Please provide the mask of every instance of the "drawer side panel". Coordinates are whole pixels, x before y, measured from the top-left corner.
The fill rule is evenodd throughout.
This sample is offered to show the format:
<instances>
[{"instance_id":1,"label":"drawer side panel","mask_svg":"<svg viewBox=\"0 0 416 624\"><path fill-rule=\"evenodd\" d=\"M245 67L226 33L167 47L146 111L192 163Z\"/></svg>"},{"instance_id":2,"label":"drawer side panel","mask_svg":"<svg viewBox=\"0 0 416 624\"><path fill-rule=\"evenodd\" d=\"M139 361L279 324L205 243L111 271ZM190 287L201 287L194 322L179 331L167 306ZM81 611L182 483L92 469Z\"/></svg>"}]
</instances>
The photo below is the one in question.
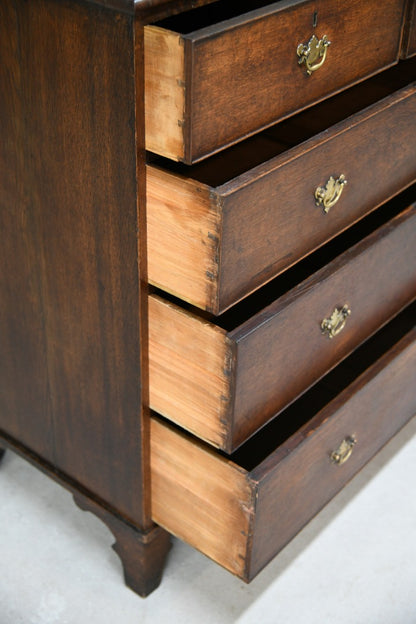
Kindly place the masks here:
<instances>
[{"instance_id":1,"label":"drawer side panel","mask_svg":"<svg viewBox=\"0 0 416 624\"><path fill-rule=\"evenodd\" d=\"M235 574L242 577L247 555L247 547L254 510L253 494L245 472L232 463L219 458L215 454L153 418L151 424L152 514L154 521L219 563Z\"/></svg>"},{"instance_id":2,"label":"drawer side panel","mask_svg":"<svg viewBox=\"0 0 416 624\"><path fill-rule=\"evenodd\" d=\"M216 203L211 201L209 188L195 181L178 177L155 167L147 166L147 229L148 251L148 275L150 283L200 307L212 311L216 309L221 219L220 210Z\"/></svg>"},{"instance_id":3,"label":"drawer side panel","mask_svg":"<svg viewBox=\"0 0 416 624\"><path fill-rule=\"evenodd\" d=\"M196 318L190 314L156 296L149 296L149 383L150 407L215 446L224 446L227 435L226 423L231 404L234 358L231 345L224 331L209 323Z\"/></svg>"},{"instance_id":4,"label":"drawer side panel","mask_svg":"<svg viewBox=\"0 0 416 624\"><path fill-rule=\"evenodd\" d=\"M162 154L174 160L182 160L184 156L184 140L183 136L185 105L184 47L182 38L175 33L153 26L144 27L145 47L145 107L146 149Z\"/></svg>"}]
</instances>

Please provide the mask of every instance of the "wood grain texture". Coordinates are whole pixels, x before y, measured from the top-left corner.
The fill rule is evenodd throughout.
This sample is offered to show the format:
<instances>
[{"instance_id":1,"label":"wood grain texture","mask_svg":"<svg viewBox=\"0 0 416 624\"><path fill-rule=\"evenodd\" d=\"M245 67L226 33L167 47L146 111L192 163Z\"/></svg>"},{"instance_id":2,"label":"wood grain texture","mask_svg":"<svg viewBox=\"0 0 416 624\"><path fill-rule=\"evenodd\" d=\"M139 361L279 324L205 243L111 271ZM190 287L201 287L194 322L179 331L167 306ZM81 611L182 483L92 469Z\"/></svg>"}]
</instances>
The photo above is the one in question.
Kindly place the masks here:
<instances>
[{"instance_id":1,"label":"wood grain texture","mask_svg":"<svg viewBox=\"0 0 416 624\"><path fill-rule=\"evenodd\" d=\"M255 289L274 277L410 184L416 179L416 142L409 139L416 131L416 88L415 84L397 92L318 135L219 186L208 185L198 180L218 177L240 157L240 151L246 143L229 151L229 163L225 152L202 165L192 168L189 177L163 170L151 165L147 166L149 241L149 278L152 283L193 304L218 315ZM330 176L337 177L344 173L348 183L338 204L327 214L316 207L314 193L318 186L325 185ZM266 157L274 147L250 141L250 150L264 150ZM361 91L357 88L350 98L359 99ZM328 115L328 105L323 105L322 116ZM297 121L295 131L302 122L302 115ZM275 133L280 136L278 125ZM320 114L318 106L315 117Z\"/></svg>"},{"instance_id":2,"label":"wood grain texture","mask_svg":"<svg viewBox=\"0 0 416 624\"><path fill-rule=\"evenodd\" d=\"M233 359L232 346L227 339L225 331L207 322L201 320L156 296L152 295L149 299L149 372L150 404L151 408L177 422L203 439L217 446L223 446L227 427L226 416L228 412L232 391L231 387Z\"/></svg>"},{"instance_id":3,"label":"wood grain texture","mask_svg":"<svg viewBox=\"0 0 416 624\"><path fill-rule=\"evenodd\" d=\"M404 28L402 46L402 52L401 54L402 58L405 58L413 56L416 54L416 0L408 0L408 4L405 25L404 23Z\"/></svg>"},{"instance_id":4,"label":"wood grain texture","mask_svg":"<svg viewBox=\"0 0 416 624\"><path fill-rule=\"evenodd\" d=\"M1 160L7 165L1 169L3 229L2 261L7 270L1 272L2 343L10 356L1 361L1 427L88 490L108 502L137 527L149 525L150 519L144 505L141 447L140 341L136 187L136 147L133 16L109 11L95 5L70 2L9 0L1 3L2 55L1 122L2 126Z\"/></svg>"},{"instance_id":5,"label":"wood grain texture","mask_svg":"<svg viewBox=\"0 0 416 624\"><path fill-rule=\"evenodd\" d=\"M416 334L415 329L353 382L334 400L316 414L305 414L306 424L250 472L199 444L199 443L156 419L152 420L152 497L154 518L165 527L247 581L252 579L296 534L347 482L416 412L416 398L412 384L416 371ZM329 457L347 435L354 435L357 441L350 459L341 466L335 465ZM235 556L228 561L227 545Z\"/></svg>"},{"instance_id":6,"label":"wood grain texture","mask_svg":"<svg viewBox=\"0 0 416 624\"><path fill-rule=\"evenodd\" d=\"M190 164L267 126L396 62L398 58L403 14L403 0L372 0L365 3L355 0L348 3L348 11L339 0L304 0L275 3L247 14L183 35L185 50L186 97L184 162ZM325 34L332 43L325 65L310 77L298 64L297 48L300 43L307 43L314 33L320 38ZM373 24L371 42L367 37L367 23ZM176 123L176 112L172 111L170 126ZM349 54L350 49L362 49L361 54ZM314 14L317 13L317 27L313 28ZM150 146L151 140L149 136L146 141Z\"/></svg>"},{"instance_id":7,"label":"wood grain texture","mask_svg":"<svg viewBox=\"0 0 416 624\"><path fill-rule=\"evenodd\" d=\"M219 207L212 201L209 188L192 180L181 180L179 186L177 177L155 167L147 166L147 226L148 248L148 271L150 283L160 288L166 289L173 294L197 306L215 311L216 307L219 255L219 246L221 222Z\"/></svg>"},{"instance_id":8,"label":"wood grain texture","mask_svg":"<svg viewBox=\"0 0 416 624\"><path fill-rule=\"evenodd\" d=\"M414 56L416 53L416 3L414 3L412 16L411 17L411 21L409 27L408 52L408 56Z\"/></svg>"},{"instance_id":9,"label":"wood grain texture","mask_svg":"<svg viewBox=\"0 0 416 624\"><path fill-rule=\"evenodd\" d=\"M413 206L337 257L322 269L278 298L271 304L235 328L227 332L161 299L151 296L149 322L151 339L150 360L150 406L154 409L197 435L228 452L232 451L345 357L354 349L416 297L416 207ZM331 315L334 309L348 304L352 312L342 333L331 341L321 334L320 323ZM223 399L226 406L217 420L208 419L213 429L208 437L205 428L209 413L217 413ZM232 353L232 369L224 373L224 354ZM207 386L213 399L212 408L205 395ZM206 360L211 368L207 376ZM195 407L195 396L201 397Z\"/></svg>"},{"instance_id":10,"label":"wood grain texture","mask_svg":"<svg viewBox=\"0 0 416 624\"><path fill-rule=\"evenodd\" d=\"M152 419L151 426L152 513L157 524L168 527L169 531L201 550L208 556L238 576L243 576L247 552L247 542L250 536L255 504L252 488L246 477L245 472L226 460L221 460L196 442L182 436L156 419Z\"/></svg>"},{"instance_id":11,"label":"wood grain texture","mask_svg":"<svg viewBox=\"0 0 416 624\"><path fill-rule=\"evenodd\" d=\"M185 107L185 80L184 47L182 39L179 35L154 26L145 27L145 113L146 135L146 149L158 153L162 153L174 160L183 160L184 154L184 141L183 134Z\"/></svg>"}]
</instances>

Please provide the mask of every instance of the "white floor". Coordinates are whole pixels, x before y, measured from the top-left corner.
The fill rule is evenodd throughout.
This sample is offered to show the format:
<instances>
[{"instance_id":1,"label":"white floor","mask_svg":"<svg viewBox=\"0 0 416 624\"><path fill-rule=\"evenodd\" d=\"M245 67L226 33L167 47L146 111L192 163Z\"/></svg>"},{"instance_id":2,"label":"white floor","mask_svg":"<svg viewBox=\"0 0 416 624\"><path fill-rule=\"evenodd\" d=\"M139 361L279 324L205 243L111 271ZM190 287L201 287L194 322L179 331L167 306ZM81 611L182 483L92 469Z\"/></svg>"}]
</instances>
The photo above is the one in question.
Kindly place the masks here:
<instances>
[{"instance_id":1,"label":"white floor","mask_svg":"<svg viewBox=\"0 0 416 624\"><path fill-rule=\"evenodd\" d=\"M71 496L52 481L10 452L6 454L0 472L0 624L256 624L416 624L416 419L414 419L308 526L248 587L189 547L175 540L161 586L144 601L123 585L120 562L110 547L113 541L109 530L91 514L82 512L73 504Z\"/></svg>"}]
</instances>

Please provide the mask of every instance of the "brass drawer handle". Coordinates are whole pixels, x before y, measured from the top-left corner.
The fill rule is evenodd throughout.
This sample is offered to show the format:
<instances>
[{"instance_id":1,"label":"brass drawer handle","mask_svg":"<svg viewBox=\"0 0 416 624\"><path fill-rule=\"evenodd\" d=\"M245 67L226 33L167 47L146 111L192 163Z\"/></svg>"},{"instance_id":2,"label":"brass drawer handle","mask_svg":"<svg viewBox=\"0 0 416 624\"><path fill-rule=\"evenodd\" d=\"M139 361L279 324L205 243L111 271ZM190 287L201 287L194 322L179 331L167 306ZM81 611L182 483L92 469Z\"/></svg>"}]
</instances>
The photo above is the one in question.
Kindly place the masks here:
<instances>
[{"instance_id":1,"label":"brass drawer handle","mask_svg":"<svg viewBox=\"0 0 416 624\"><path fill-rule=\"evenodd\" d=\"M328 213L331 208L337 203L341 196L344 187L347 183L347 181L344 174L341 174L336 180L331 176L324 187L317 187L315 191L315 202L317 206L323 206L324 213Z\"/></svg>"},{"instance_id":2,"label":"brass drawer handle","mask_svg":"<svg viewBox=\"0 0 416 624\"><path fill-rule=\"evenodd\" d=\"M302 43L297 46L297 55L299 58L298 64L300 65L305 62L306 69L306 73L310 75L321 67L325 61L328 47L331 43L325 34L322 39L318 40L314 34L310 39L307 45Z\"/></svg>"},{"instance_id":3,"label":"brass drawer handle","mask_svg":"<svg viewBox=\"0 0 416 624\"><path fill-rule=\"evenodd\" d=\"M321 323L321 329L323 334L327 334L330 339L331 339L341 332L345 325L347 317L351 315L351 311L347 304L340 308L335 308L330 317L325 319Z\"/></svg>"},{"instance_id":4,"label":"brass drawer handle","mask_svg":"<svg viewBox=\"0 0 416 624\"><path fill-rule=\"evenodd\" d=\"M357 441L355 436L349 436L343 440L340 445L336 450L331 453L331 459L335 464L340 465L344 464L348 460L352 453L353 448Z\"/></svg>"}]
</instances>

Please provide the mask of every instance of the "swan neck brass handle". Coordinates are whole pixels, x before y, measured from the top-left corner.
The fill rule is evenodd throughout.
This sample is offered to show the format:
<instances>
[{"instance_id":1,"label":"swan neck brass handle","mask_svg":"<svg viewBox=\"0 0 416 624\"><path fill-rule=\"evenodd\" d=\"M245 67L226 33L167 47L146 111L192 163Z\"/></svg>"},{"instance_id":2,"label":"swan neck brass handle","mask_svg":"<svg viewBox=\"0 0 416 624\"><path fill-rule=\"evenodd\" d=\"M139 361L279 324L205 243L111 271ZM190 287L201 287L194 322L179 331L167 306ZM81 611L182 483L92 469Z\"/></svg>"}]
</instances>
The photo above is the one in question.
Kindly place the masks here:
<instances>
[{"instance_id":1,"label":"swan neck brass handle","mask_svg":"<svg viewBox=\"0 0 416 624\"><path fill-rule=\"evenodd\" d=\"M315 202L317 206L322 206L325 213L327 214L332 207L339 201L344 187L347 183L347 181L344 174L341 174L336 180L331 176L324 187L317 187L315 191Z\"/></svg>"},{"instance_id":2,"label":"swan neck brass handle","mask_svg":"<svg viewBox=\"0 0 416 624\"><path fill-rule=\"evenodd\" d=\"M336 450L331 453L331 460L337 465L341 465L345 463L350 457L352 453L353 448L357 441L355 436L348 436L342 441L340 445Z\"/></svg>"},{"instance_id":3,"label":"swan neck brass handle","mask_svg":"<svg viewBox=\"0 0 416 624\"><path fill-rule=\"evenodd\" d=\"M327 335L331 339L337 335L342 331L346 324L346 320L351 314L351 310L348 305L345 305L341 308L335 308L330 317L324 319L321 323L321 327L322 333Z\"/></svg>"},{"instance_id":4,"label":"swan neck brass handle","mask_svg":"<svg viewBox=\"0 0 416 624\"><path fill-rule=\"evenodd\" d=\"M299 65L305 64L307 76L310 75L321 67L325 61L328 47L331 43L325 34L320 41L314 34L306 45L302 43L298 45L297 50L298 61Z\"/></svg>"}]
</instances>

